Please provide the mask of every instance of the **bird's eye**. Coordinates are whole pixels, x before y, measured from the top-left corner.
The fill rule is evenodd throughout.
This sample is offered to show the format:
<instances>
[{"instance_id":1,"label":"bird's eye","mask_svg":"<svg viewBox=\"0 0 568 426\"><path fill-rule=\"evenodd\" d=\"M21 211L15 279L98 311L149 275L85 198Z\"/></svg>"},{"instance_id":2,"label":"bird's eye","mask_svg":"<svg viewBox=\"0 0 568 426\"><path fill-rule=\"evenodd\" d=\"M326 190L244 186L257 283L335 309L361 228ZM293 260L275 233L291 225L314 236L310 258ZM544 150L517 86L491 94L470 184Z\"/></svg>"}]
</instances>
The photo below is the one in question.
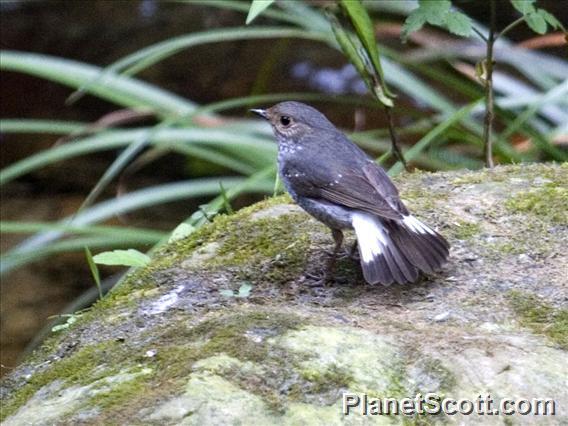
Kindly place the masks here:
<instances>
[{"instance_id":1,"label":"bird's eye","mask_svg":"<svg viewBox=\"0 0 568 426\"><path fill-rule=\"evenodd\" d=\"M283 126L287 126L290 125L291 122L291 118L287 116L281 116L280 118L280 122Z\"/></svg>"}]
</instances>

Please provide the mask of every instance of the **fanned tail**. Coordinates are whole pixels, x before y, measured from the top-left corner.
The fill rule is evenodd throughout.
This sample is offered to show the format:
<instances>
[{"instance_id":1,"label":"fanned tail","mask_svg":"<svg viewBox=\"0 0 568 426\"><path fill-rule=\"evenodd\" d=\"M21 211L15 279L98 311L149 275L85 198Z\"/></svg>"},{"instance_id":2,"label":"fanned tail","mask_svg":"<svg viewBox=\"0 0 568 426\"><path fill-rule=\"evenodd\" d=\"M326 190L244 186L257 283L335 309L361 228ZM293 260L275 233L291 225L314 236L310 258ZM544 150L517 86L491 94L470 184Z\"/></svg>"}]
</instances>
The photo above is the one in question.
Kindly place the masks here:
<instances>
[{"instance_id":1,"label":"fanned tail","mask_svg":"<svg viewBox=\"0 0 568 426\"><path fill-rule=\"evenodd\" d=\"M395 282L402 284L416 281L420 272L431 273L439 269L445 262L449 254L449 244L441 235L410 215L404 216L402 221L383 220L369 213L357 212L352 215L352 224L357 237L362 270L366 281L371 284L378 284L389 285Z\"/></svg>"}]
</instances>

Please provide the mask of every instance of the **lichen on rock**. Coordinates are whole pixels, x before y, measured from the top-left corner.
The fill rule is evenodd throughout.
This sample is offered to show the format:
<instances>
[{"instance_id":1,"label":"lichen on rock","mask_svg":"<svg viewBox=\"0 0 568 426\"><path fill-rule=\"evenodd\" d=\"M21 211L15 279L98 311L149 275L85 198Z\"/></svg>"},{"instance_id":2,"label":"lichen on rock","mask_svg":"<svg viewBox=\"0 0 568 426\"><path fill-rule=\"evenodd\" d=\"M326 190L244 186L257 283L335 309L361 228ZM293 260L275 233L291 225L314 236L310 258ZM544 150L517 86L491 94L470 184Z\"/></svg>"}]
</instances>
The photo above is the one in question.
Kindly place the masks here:
<instances>
[{"instance_id":1,"label":"lichen on rock","mask_svg":"<svg viewBox=\"0 0 568 426\"><path fill-rule=\"evenodd\" d=\"M415 394L431 392L458 399L490 394L495 398L555 398L558 419L568 415L567 323L567 206L568 166L539 164L502 167L482 172L415 173L397 178L402 197L415 214L447 236L452 246L450 261L443 270L412 285L384 287L364 284L358 264L345 257L339 263L335 282L326 287L316 286L309 276L320 271L333 244L328 230L295 206L287 196L272 198L233 214L221 216L188 236L158 249L149 265L132 272L108 295L66 331L53 336L1 384L2 424L257 424L373 424L502 423L503 416L382 416L342 415L341 399L344 392L367 393L370 397L413 398ZM529 416L512 416L515 425L540 420ZM253 287L249 294L238 298L238 291L245 284Z\"/></svg>"}]
</instances>

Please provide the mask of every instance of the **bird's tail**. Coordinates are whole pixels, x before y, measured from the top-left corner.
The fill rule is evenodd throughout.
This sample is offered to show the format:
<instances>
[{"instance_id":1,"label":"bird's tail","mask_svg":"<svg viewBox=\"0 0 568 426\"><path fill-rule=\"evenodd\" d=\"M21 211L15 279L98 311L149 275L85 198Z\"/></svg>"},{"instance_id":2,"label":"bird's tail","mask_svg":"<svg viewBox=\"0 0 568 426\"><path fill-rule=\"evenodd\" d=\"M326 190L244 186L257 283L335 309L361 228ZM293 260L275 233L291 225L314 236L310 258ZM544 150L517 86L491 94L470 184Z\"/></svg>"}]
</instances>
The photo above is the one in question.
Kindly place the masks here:
<instances>
[{"instance_id":1,"label":"bird's tail","mask_svg":"<svg viewBox=\"0 0 568 426\"><path fill-rule=\"evenodd\" d=\"M380 283L384 285L389 285L395 282L402 284L416 281L419 272L432 273L441 267L447 259L449 252L449 244L441 235L409 214L400 221L383 220L368 213L359 212L353 214L352 223L357 237L362 270L366 281L372 284Z\"/></svg>"}]
</instances>

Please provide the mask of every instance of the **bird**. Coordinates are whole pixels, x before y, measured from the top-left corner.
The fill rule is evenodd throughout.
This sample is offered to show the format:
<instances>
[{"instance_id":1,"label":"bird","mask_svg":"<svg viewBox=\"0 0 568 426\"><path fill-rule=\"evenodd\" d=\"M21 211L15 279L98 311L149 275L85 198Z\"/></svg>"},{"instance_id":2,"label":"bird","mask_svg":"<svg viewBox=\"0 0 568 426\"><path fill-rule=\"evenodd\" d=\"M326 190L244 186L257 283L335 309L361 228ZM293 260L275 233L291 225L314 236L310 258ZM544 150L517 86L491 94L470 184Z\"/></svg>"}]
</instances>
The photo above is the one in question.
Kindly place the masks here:
<instances>
[{"instance_id":1,"label":"bird","mask_svg":"<svg viewBox=\"0 0 568 426\"><path fill-rule=\"evenodd\" d=\"M306 104L293 101L285 101L266 109L250 110L270 123L278 145L277 161L279 174L286 189L296 203L309 214L330 228L335 245L323 277L324 281L329 282L332 278L335 264L343 243L343 230L354 229L363 275L367 283L385 285L414 283L422 274L431 274L439 270L448 259L450 245L442 235L412 215L401 200L397 189L383 168L339 130L318 110Z\"/></svg>"}]
</instances>

